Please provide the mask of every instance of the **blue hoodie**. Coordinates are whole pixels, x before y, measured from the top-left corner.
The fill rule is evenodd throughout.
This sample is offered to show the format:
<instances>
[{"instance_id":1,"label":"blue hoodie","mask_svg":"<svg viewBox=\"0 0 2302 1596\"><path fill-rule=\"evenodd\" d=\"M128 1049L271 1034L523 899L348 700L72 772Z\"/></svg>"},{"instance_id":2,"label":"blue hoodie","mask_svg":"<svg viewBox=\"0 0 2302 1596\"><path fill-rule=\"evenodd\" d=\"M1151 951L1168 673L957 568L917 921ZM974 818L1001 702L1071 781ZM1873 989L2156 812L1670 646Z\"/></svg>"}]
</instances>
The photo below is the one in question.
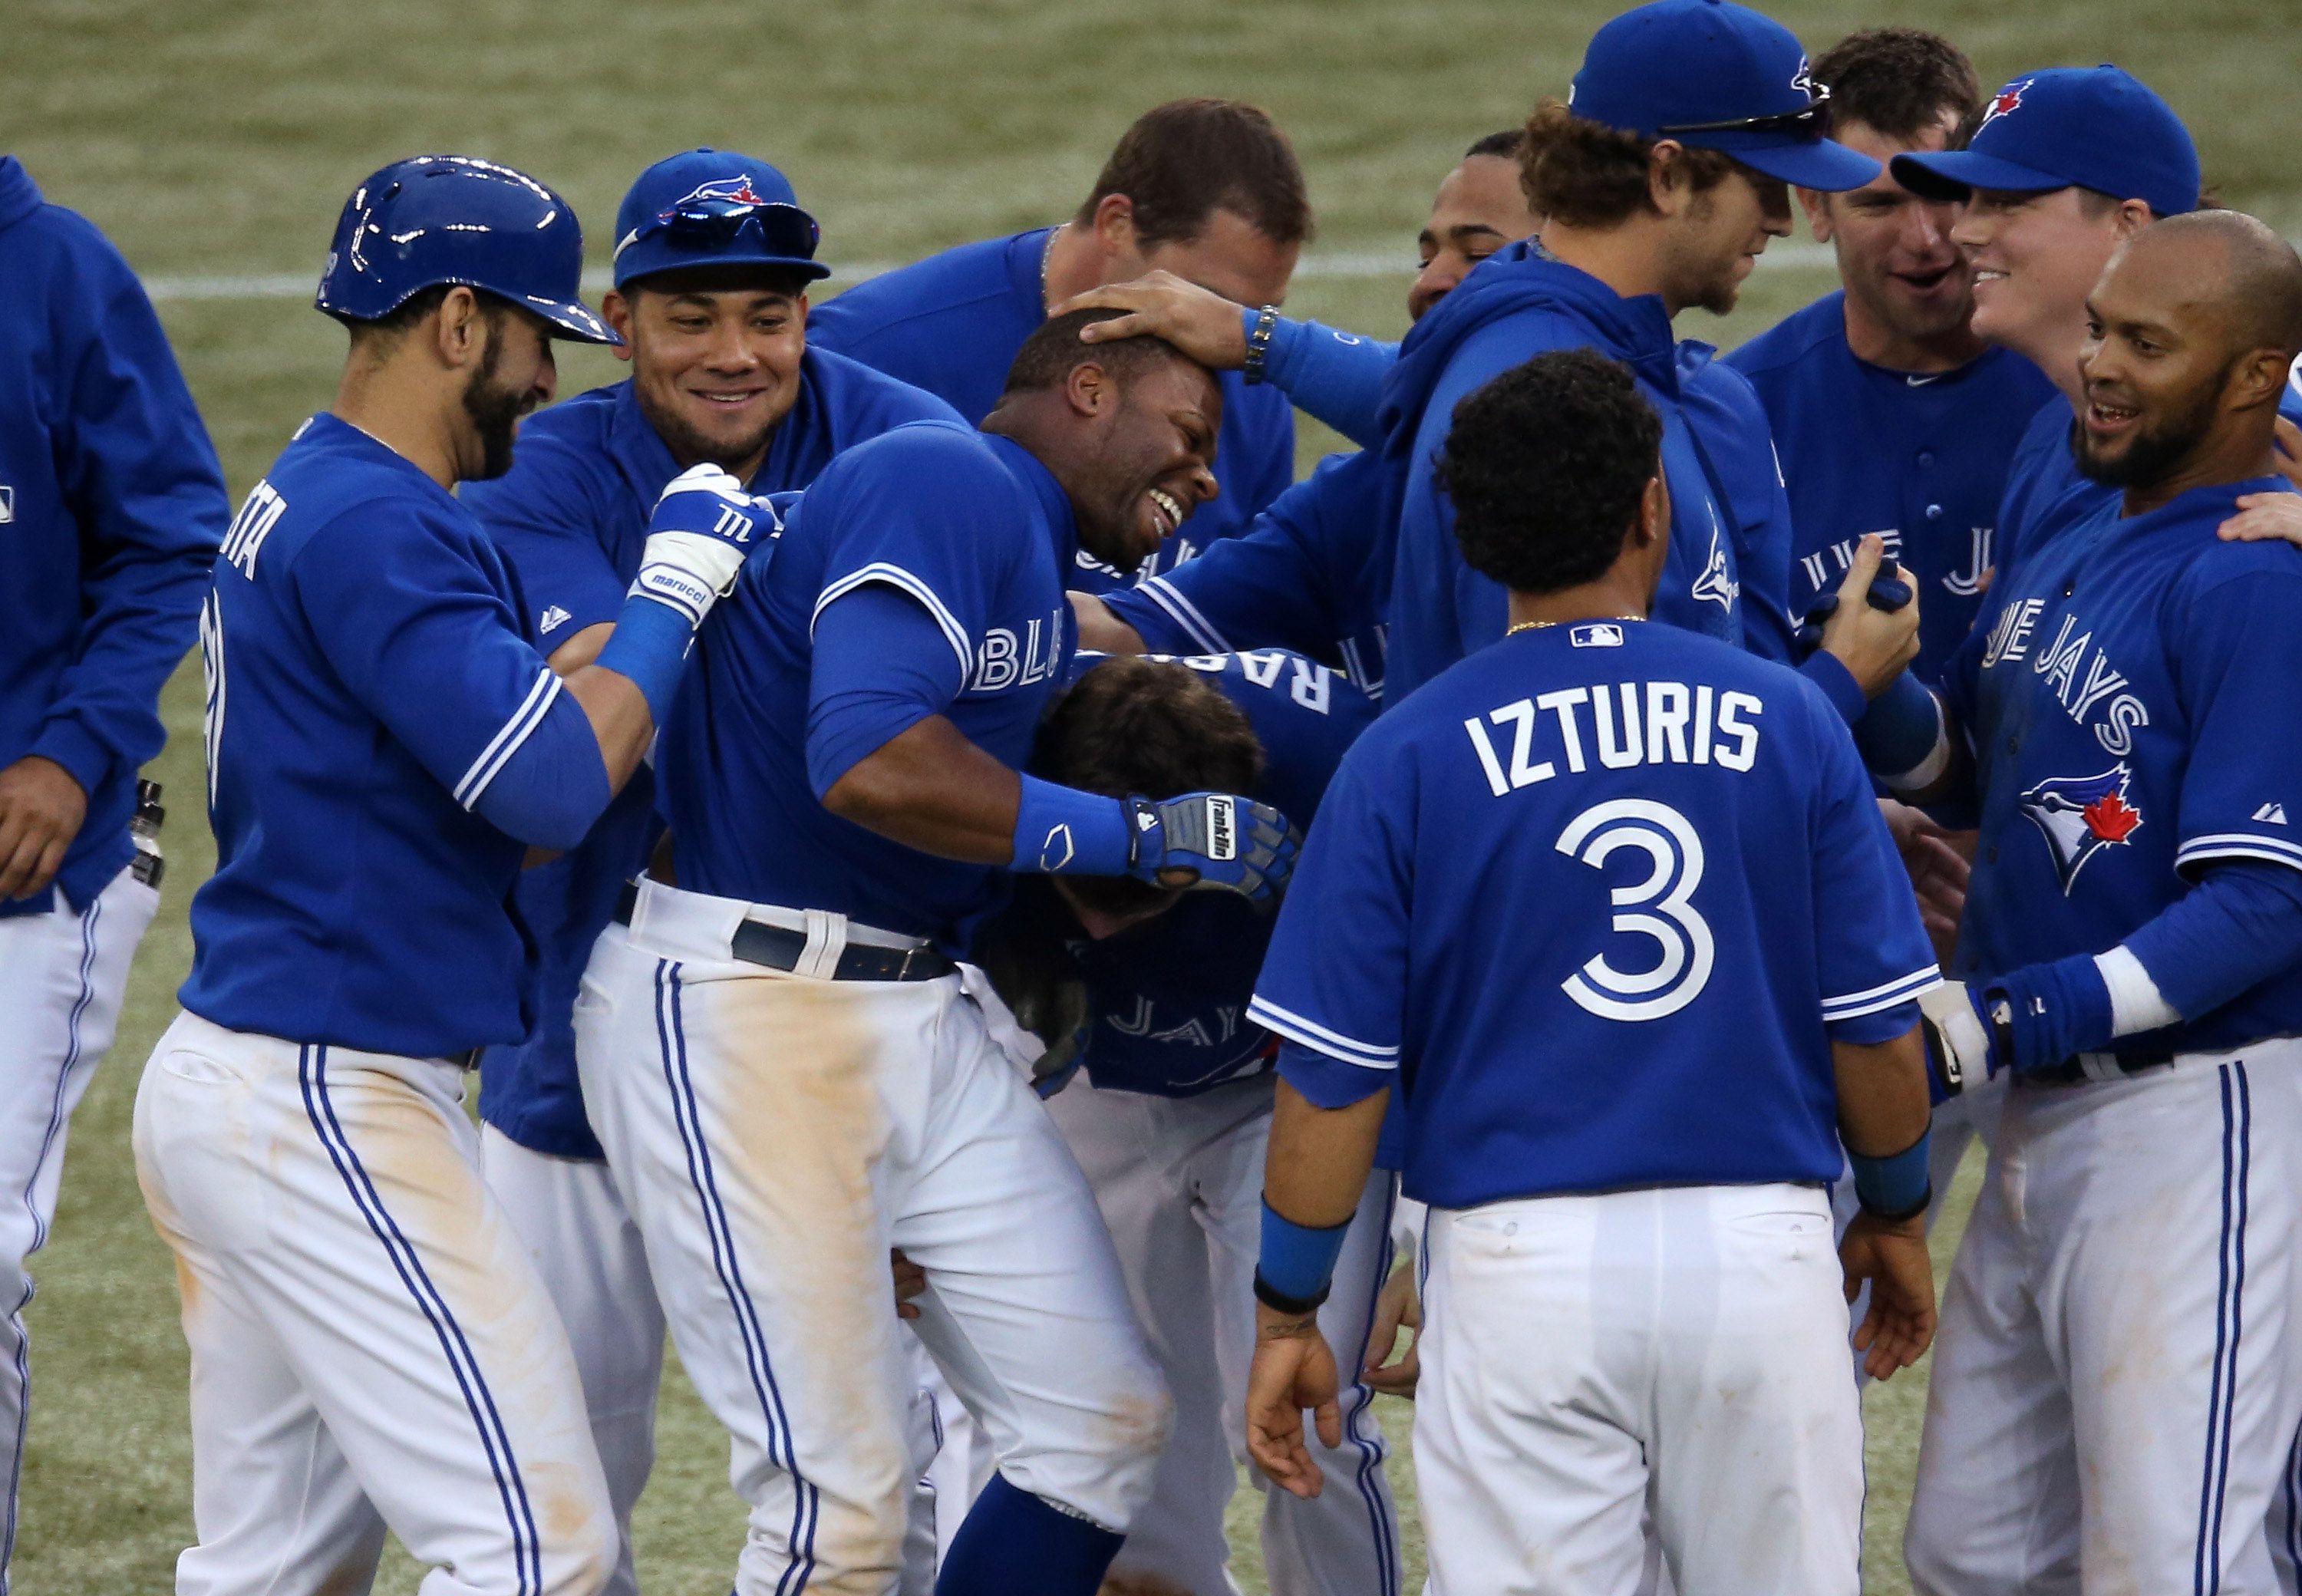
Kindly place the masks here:
<instances>
[{"instance_id":1,"label":"blue hoodie","mask_svg":"<svg viewBox=\"0 0 2302 1596\"><path fill-rule=\"evenodd\" d=\"M164 746L159 691L193 642L212 564L231 513L219 463L150 303L126 262L88 222L47 202L15 157L0 163L0 769L36 754L63 767L88 794L87 815L52 887L19 903L0 903L0 916L50 911L59 888L67 905L82 911L133 856L130 830L139 768Z\"/></svg>"},{"instance_id":2,"label":"blue hoodie","mask_svg":"<svg viewBox=\"0 0 2302 1596\"><path fill-rule=\"evenodd\" d=\"M1718 428L1718 416L1735 405L1722 385L1716 404L1688 407L1668 314L1656 295L1625 298L1595 277L1549 256L1524 240L1490 256L1410 331L1384 389L1381 418L1396 533L1385 698L1388 709L1457 660L1503 634L1508 599L1500 584L1467 568L1454 539L1452 508L1435 479L1433 466L1459 399L1500 374L1550 350L1589 347L1627 365L1664 424L1663 461L1673 500L1673 536L1652 618L1744 647L1736 517L1714 461L1749 443L1750 432ZM1764 436L1763 413L1752 424Z\"/></svg>"}]
</instances>

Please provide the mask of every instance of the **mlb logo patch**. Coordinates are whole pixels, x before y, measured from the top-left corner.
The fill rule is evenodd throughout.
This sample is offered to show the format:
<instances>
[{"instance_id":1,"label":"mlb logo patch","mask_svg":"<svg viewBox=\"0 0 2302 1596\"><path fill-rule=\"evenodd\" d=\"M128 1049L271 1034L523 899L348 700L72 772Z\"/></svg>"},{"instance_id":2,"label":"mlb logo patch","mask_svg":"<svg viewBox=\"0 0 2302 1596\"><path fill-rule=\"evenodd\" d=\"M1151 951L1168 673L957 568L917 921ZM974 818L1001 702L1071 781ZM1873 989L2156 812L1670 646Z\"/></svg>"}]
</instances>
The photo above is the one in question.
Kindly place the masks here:
<instances>
[{"instance_id":1,"label":"mlb logo patch","mask_svg":"<svg viewBox=\"0 0 2302 1596\"><path fill-rule=\"evenodd\" d=\"M1621 647L1624 643L1625 634L1621 626L1612 623L1600 622L1576 625L1569 630L1571 646L1578 648Z\"/></svg>"},{"instance_id":2,"label":"mlb logo patch","mask_svg":"<svg viewBox=\"0 0 2302 1596\"><path fill-rule=\"evenodd\" d=\"M0 483L0 524L13 523L14 512L13 491L12 486Z\"/></svg>"}]
</instances>

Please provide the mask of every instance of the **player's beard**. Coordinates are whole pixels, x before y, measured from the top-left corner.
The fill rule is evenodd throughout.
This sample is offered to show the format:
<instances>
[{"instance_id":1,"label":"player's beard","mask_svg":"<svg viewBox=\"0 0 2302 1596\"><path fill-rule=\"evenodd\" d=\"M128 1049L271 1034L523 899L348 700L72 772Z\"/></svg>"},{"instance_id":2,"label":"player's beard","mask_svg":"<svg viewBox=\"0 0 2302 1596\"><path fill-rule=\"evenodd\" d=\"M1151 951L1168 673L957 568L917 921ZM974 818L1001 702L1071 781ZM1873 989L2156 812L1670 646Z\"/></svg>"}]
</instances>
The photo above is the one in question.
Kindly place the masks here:
<instances>
[{"instance_id":1,"label":"player's beard","mask_svg":"<svg viewBox=\"0 0 2302 1596\"><path fill-rule=\"evenodd\" d=\"M2073 423L2072 449L2081 473L2093 483L2118 488L2153 487L2167 480L2182 463L2190 458L2212 429L2214 415L2231 369L2227 365L2213 381L2202 386L2186 407L2155 423L2138 425L2123 452L2111 460L2096 458L2082 416Z\"/></svg>"},{"instance_id":2,"label":"player's beard","mask_svg":"<svg viewBox=\"0 0 2302 1596\"><path fill-rule=\"evenodd\" d=\"M504 475L511 468L514 441L520 419L529 406L529 390L500 390L493 386L502 347L498 338L491 337L480 362L468 379L462 394L462 405L481 441L483 455L481 468L474 475L474 480L491 480Z\"/></svg>"},{"instance_id":3,"label":"player's beard","mask_svg":"<svg viewBox=\"0 0 2302 1596\"><path fill-rule=\"evenodd\" d=\"M777 415L750 436L732 443L708 435L673 411L652 401L643 386L634 383L634 396L643 415L677 461L690 464L710 463L730 470L761 457L786 413Z\"/></svg>"}]
</instances>

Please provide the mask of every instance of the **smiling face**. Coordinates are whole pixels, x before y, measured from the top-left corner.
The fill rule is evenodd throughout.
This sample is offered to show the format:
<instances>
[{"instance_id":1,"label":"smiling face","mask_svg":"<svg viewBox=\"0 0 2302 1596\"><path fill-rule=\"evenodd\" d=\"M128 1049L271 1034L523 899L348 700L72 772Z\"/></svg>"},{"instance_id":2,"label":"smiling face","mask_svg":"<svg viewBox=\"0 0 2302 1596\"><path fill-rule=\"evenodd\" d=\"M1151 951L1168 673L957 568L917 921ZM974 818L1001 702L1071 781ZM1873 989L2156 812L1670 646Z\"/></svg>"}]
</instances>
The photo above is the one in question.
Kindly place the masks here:
<instances>
[{"instance_id":1,"label":"smiling face","mask_svg":"<svg viewBox=\"0 0 2302 1596\"><path fill-rule=\"evenodd\" d=\"M1732 312L1742 287L1770 239L1790 236L1793 214L1787 185L1737 164L1714 186L1688 196L1666 242L1662 296L1672 310L1695 306L1722 315Z\"/></svg>"},{"instance_id":2,"label":"smiling face","mask_svg":"<svg viewBox=\"0 0 2302 1596\"><path fill-rule=\"evenodd\" d=\"M1520 186L1517 161L1506 155L1473 155L1464 160L1440 186L1430 217L1417 239L1421 270L1409 293L1410 316L1416 321L1465 278L1474 265L1505 245L1533 234L1541 226Z\"/></svg>"},{"instance_id":3,"label":"smiling face","mask_svg":"<svg viewBox=\"0 0 2302 1596\"><path fill-rule=\"evenodd\" d=\"M1943 150L1955 127L1956 114L1946 110L1940 121L1911 139L1889 138L1859 122L1834 123L1832 138L1881 163L1881 174L1861 189L1835 196L1800 191L1818 237L1832 244L1847 295L1891 341L1915 346L1954 335L1965 327L1973 309L1971 274L1951 233L1958 217L1955 204L1923 199L1896 182L1885 166L1897 154Z\"/></svg>"},{"instance_id":4,"label":"smiling face","mask_svg":"<svg viewBox=\"0 0 2302 1596\"><path fill-rule=\"evenodd\" d=\"M2114 258L2087 301L2087 335L2079 363L2085 399L2073 437L2079 466L2091 480L2121 487L2155 485L2198 451L2217 424L2238 357L2219 305L2200 289L2194 258L2181 251L2137 248Z\"/></svg>"},{"instance_id":5,"label":"smiling face","mask_svg":"<svg viewBox=\"0 0 2302 1596\"><path fill-rule=\"evenodd\" d=\"M1211 469L1222 416L1222 391L1214 378L1202 367L1179 357L1155 361L1130 374L1107 402L1080 421L1096 433L1074 478L1065 484L1077 515L1080 545L1093 557L1122 571L1131 571L1151 556L1197 507L1215 496L1217 483ZM1074 369L1073 383L1090 372L1109 382L1091 363Z\"/></svg>"},{"instance_id":6,"label":"smiling face","mask_svg":"<svg viewBox=\"0 0 2302 1596\"><path fill-rule=\"evenodd\" d=\"M805 347L806 298L797 286L741 271L662 273L607 296L602 306L608 320L626 340L625 356L632 364L635 398L643 414L683 466L709 462L746 479L762 459L774 433L796 401Z\"/></svg>"},{"instance_id":7,"label":"smiling face","mask_svg":"<svg viewBox=\"0 0 2302 1596\"><path fill-rule=\"evenodd\" d=\"M1964 249L1972 273L1972 330L1979 337L2012 348L2046 366L2059 356L2066 359L2070 335L2079 321L2085 299L2130 225L2121 224L2121 209L2089 198L2076 187L2035 193L1976 189L1960 211L1952 239Z\"/></svg>"},{"instance_id":8,"label":"smiling face","mask_svg":"<svg viewBox=\"0 0 2302 1596\"><path fill-rule=\"evenodd\" d=\"M463 474L466 480L491 480L504 475L512 466L514 444L520 419L555 397L557 374L549 324L530 312L513 307L485 317L487 345L477 365L469 373L461 393L461 406L469 424L476 458Z\"/></svg>"}]
</instances>

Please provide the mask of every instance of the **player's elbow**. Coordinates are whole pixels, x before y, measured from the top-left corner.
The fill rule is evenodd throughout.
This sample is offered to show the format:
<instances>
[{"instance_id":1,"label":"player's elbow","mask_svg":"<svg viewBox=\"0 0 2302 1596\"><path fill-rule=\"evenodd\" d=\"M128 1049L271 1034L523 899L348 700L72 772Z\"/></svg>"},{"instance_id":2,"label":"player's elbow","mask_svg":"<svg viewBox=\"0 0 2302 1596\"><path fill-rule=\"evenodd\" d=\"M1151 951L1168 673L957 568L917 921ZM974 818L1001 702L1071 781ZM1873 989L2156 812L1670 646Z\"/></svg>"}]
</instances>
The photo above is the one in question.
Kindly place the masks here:
<instances>
[{"instance_id":1,"label":"player's elbow","mask_svg":"<svg viewBox=\"0 0 2302 1596\"><path fill-rule=\"evenodd\" d=\"M897 762L874 755L863 757L830 779L817 772L817 794L828 812L876 831L892 822L899 823L918 803L913 783Z\"/></svg>"}]
</instances>

